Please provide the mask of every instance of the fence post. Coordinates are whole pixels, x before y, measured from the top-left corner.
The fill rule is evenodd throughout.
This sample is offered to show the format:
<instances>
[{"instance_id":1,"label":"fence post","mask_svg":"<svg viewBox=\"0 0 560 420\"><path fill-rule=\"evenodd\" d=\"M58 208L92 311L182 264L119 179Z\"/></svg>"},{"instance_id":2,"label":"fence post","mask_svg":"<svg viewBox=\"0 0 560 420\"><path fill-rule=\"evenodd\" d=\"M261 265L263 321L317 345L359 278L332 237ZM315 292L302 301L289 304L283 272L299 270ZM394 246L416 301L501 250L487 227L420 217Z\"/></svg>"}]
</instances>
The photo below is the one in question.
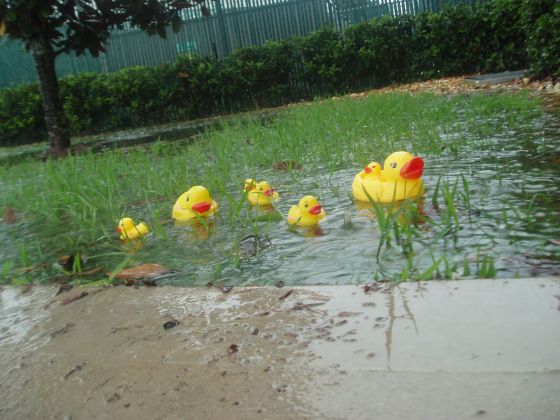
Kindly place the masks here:
<instances>
[{"instance_id":1,"label":"fence post","mask_svg":"<svg viewBox=\"0 0 560 420\"><path fill-rule=\"evenodd\" d=\"M229 40L228 39L223 11L221 5L221 0L215 0L216 8L216 12L219 24L221 35L223 57L227 56L230 52Z\"/></svg>"},{"instance_id":2,"label":"fence post","mask_svg":"<svg viewBox=\"0 0 560 420\"><path fill-rule=\"evenodd\" d=\"M108 73L109 71L108 65L107 56L105 52L104 52L99 55L99 58L101 66L101 71L104 73Z\"/></svg>"}]
</instances>

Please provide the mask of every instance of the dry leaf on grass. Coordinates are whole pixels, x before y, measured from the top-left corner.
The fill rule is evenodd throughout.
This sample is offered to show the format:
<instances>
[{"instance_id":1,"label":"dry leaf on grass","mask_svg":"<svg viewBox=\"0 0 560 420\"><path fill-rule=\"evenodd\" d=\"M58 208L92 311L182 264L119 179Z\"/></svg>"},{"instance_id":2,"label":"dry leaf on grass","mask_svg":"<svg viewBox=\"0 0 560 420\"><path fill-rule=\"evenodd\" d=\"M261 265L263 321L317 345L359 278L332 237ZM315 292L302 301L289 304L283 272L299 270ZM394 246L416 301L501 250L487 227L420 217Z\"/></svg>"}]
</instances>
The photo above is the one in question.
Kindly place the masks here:
<instances>
[{"instance_id":1,"label":"dry leaf on grass","mask_svg":"<svg viewBox=\"0 0 560 420\"><path fill-rule=\"evenodd\" d=\"M122 270L117 274L115 276L116 279L127 280L133 280L148 279L160 276L171 271L167 268L158 264L152 263L148 263L146 264L142 264L135 267L130 268ZM110 275L112 274L108 273Z\"/></svg>"},{"instance_id":2,"label":"dry leaf on grass","mask_svg":"<svg viewBox=\"0 0 560 420\"><path fill-rule=\"evenodd\" d=\"M15 211L12 207L6 206L4 210L3 220L5 224L12 224L16 223L17 219L17 217Z\"/></svg>"}]
</instances>

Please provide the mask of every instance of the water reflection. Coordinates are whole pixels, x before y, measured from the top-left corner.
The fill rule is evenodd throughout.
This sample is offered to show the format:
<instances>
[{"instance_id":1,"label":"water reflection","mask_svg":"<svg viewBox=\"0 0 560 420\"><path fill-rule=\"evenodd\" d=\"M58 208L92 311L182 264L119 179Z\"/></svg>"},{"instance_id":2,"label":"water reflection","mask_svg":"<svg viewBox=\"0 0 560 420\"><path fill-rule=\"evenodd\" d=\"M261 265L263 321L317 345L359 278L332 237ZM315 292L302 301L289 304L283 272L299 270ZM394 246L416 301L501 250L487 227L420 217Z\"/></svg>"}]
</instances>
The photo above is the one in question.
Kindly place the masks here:
<instances>
[{"instance_id":1,"label":"water reflection","mask_svg":"<svg viewBox=\"0 0 560 420\"><path fill-rule=\"evenodd\" d=\"M209 219L205 220L174 221L175 226L176 237L180 238L187 239L193 238L197 240L206 240L216 232L216 219Z\"/></svg>"}]
</instances>

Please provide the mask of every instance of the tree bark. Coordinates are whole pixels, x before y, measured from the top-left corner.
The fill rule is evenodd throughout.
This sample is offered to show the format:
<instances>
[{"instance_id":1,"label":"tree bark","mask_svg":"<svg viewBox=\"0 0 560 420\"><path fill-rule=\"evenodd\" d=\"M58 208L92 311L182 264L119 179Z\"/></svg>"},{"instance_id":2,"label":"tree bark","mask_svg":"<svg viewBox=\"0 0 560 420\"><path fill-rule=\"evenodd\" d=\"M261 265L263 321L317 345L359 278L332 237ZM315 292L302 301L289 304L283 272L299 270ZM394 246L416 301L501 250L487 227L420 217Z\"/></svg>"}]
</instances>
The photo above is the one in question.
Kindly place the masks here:
<instances>
[{"instance_id":1,"label":"tree bark","mask_svg":"<svg viewBox=\"0 0 560 420\"><path fill-rule=\"evenodd\" d=\"M33 53L41 88L44 110L44 115L48 132L49 146L48 153L49 157L59 157L66 156L71 144L68 122L65 115L59 93L59 87L55 67L55 60L56 56L52 48L48 47L33 51Z\"/></svg>"}]
</instances>

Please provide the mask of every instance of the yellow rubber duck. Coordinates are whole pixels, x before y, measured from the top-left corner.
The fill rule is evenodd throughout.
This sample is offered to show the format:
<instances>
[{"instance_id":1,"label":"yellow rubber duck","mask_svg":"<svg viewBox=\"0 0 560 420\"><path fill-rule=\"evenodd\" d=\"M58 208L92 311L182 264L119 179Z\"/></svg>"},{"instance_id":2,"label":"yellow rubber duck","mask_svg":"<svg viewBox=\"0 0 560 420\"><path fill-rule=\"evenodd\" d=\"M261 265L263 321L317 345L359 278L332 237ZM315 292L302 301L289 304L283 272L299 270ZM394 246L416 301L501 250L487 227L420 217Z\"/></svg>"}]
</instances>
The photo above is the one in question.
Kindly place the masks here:
<instances>
[{"instance_id":1,"label":"yellow rubber duck","mask_svg":"<svg viewBox=\"0 0 560 420\"><path fill-rule=\"evenodd\" d=\"M289 225L293 225L305 227L316 226L326 216L326 212L319 203L316 197L312 196L305 196L299 201L298 205L293 205L289 211L287 220Z\"/></svg>"},{"instance_id":2,"label":"yellow rubber duck","mask_svg":"<svg viewBox=\"0 0 560 420\"><path fill-rule=\"evenodd\" d=\"M365 180L369 180L373 179L382 180L382 171L381 166L379 163L375 162L371 162L358 174L361 178Z\"/></svg>"},{"instance_id":3,"label":"yellow rubber duck","mask_svg":"<svg viewBox=\"0 0 560 420\"><path fill-rule=\"evenodd\" d=\"M215 213L218 207L217 203L213 201L208 190L202 186L193 186L186 192L181 195L177 200L173 208L172 215L173 219L180 221L187 221L195 219L199 217L207 218Z\"/></svg>"},{"instance_id":4,"label":"yellow rubber duck","mask_svg":"<svg viewBox=\"0 0 560 420\"><path fill-rule=\"evenodd\" d=\"M245 182L244 192L246 192L248 200L252 206L271 206L273 202L279 199L279 194L265 181L257 182L251 179L247 179Z\"/></svg>"},{"instance_id":5,"label":"yellow rubber duck","mask_svg":"<svg viewBox=\"0 0 560 420\"><path fill-rule=\"evenodd\" d=\"M422 158L413 155L407 152L400 151L391 154L385 161L383 167L376 176L370 176L374 171L373 167L371 173L363 175L365 170L355 176L352 186L352 191L355 199L359 201L369 202L368 194L374 202L385 203L389 203L423 195L425 190L421 177L423 172L424 162Z\"/></svg>"},{"instance_id":6,"label":"yellow rubber duck","mask_svg":"<svg viewBox=\"0 0 560 420\"><path fill-rule=\"evenodd\" d=\"M132 218L122 218L119 222L116 229L120 234L120 238L122 241L129 240L137 239L142 237L149 232L148 226L144 223L139 223L137 226Z\"/></svg>"}]
</instances>

